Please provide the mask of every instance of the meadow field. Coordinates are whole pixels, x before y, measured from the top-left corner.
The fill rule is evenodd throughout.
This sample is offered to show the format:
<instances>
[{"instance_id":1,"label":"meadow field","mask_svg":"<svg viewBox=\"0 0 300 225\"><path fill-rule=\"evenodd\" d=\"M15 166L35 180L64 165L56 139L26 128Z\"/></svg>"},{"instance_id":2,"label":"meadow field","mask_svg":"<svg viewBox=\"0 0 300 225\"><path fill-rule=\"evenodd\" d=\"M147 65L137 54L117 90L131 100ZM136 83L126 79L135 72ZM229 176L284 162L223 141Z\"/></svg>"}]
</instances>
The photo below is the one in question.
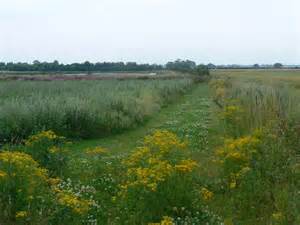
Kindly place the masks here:
<instances>
[{"instance_id":1,"label":"meadow field","mask_svg":"<svg viewBox=\"0 0 300 225\"><path fill-rule=\"evenodd\" d=\"M168 76L155 79L132 77L128 79L104 79L81 80L51 79L47 81L37 80L1 79L0 87L0 224L11 225L19 224L38 225L42 224L63 225L219 225L300 225L300 70L281 70L212 70L210 78L202 82L192 76Z\"/></svg>"}]
</instances>

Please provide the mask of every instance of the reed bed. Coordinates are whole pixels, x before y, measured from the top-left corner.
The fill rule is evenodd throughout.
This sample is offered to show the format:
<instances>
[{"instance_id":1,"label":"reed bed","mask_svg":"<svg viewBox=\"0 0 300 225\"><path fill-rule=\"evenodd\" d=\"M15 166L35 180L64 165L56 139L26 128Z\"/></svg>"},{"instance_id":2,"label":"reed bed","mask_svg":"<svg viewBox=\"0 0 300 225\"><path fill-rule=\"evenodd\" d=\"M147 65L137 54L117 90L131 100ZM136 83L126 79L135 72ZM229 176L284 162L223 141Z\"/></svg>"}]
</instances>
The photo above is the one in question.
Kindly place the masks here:
<instances>
[{"instance_id":1,"label":"reed bed","mask_svg":"<svg viewBox=\"0 0 300 225\"><path fill-rule=\"evenodd\" d=\"M52 130L62 135L69 137L77 137L84 138L107 135L131 128L143 122L165 105L190 88L193 82L189 79L182 79L178 80L128 80L120 81L116 80L94 81L53 81L49 82L35 81L6 81L0 83L0 142L17 142L30 135L43 130Z\"/></svg>"}]
</instances>

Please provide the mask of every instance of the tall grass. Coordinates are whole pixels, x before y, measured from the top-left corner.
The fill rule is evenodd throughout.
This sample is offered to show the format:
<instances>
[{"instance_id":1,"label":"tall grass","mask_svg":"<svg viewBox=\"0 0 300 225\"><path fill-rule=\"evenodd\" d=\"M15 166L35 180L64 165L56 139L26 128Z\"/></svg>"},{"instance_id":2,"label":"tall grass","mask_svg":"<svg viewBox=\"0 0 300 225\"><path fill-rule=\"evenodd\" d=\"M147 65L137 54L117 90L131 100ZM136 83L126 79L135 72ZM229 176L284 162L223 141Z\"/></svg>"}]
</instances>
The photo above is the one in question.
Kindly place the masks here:
<instances>
[{"instance_id":1,"label":"tall grass","mask_svg":"<svg viewBox=\"0 0 300 225\"><path fill-rule=\"evenodd\" d=\"M192 85L192 81L188 79L181 79L179 80L136 80L120 81L116 80L102 81L54 81L50 82L28 81L9 81L0 83L0 142L16 142L28 136L41 130L52 130L60 134L70 137L80 137L84 138L89 137L106 135L130 128L144 121L160 109L164 105L172 101L175 97L184 92Z\"/></svg>"},{"instance_id":2,"label":"tall grass","mask_svg":"<svg viewBox=\"0 0 300 225\"><path fill-rule=\"evenodd\" d=\"M248 132L257 128L263 127L268 125L273 121L278 122L287 121L292 115L296 111L297 105L297 99L292 96L291 92L288 87L284 85L280 86L276 85L270 85L254 83L246 83L242 83L234 84L228 94L228 98L232 100L237 100L237 105L241 107L242 111L240 115L240 123L236 125L240 127L239 133L243 135L243 131Z\"/></svg>"},{"instance_id":3,"label":"tall grass","mask_svg":"<svg viewBox=\"0 0 300 225\"><path fill-rule=\"evenodd\" d=\"M300 98L292 87L287 84L275 82L271 83L261 82L254 80L250 81L233 79L220 79L212 82L212 87L216 89L214 98L219 107L221 129L224 137L224 143L215 152L215 162L219 172L217 176L220 182L219 196L228 207L221 213L234 224L299 224L299 206L293 202L299 202L299 162L298 158L300 145L297 129L299 125L299 106Z\"/></svg>"}]
</instances>

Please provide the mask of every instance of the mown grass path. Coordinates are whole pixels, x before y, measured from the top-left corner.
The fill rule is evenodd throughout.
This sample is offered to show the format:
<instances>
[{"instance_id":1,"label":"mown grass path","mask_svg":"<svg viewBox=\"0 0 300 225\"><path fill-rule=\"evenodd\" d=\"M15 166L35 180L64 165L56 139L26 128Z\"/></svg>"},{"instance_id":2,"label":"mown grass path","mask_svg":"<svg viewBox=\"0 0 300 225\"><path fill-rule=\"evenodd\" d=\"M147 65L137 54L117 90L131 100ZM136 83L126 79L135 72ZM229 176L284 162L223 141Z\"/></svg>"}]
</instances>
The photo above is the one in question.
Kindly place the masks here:
<instances>
[{"instance_id":1,"label":"mown grass path","mask_svg":"<svg viewBox=\"0 0 300 225\"><path fill-rule=\"evenodd\" d=\"M125 132L121 134L115 135L105 138L88 140L84 140L75 144L72 148L75 152L80 154L81 150L90 147L100 146L106 148L113 153L124 153L132 150L141 143L146 135L157 129L165 129L174 132L182 138L188 141L193 151L197 151L207 149L208 135L209 126L211 119L210 115L212 103L210 99L209 87L208 87L207 83L202 83L194 86L192 90L191 90L181 97L174 103L164 108L143 125L134 129Z\"/></svg>"}]
</instances>

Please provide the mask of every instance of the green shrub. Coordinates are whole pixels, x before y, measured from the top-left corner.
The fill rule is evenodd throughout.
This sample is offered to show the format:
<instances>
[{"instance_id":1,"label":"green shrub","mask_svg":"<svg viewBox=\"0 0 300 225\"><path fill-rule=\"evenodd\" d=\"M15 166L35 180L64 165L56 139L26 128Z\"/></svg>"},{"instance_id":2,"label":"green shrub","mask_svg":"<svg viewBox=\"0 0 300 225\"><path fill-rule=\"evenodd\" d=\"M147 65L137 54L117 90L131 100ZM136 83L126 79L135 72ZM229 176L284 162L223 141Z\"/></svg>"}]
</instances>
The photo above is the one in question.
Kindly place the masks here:
<instances>
[{"instance_id":1,"label":"green shrub","mask_svg":"<svg viewBox=\"0 0 300 225\"><path fill-rule=\"evenodd\" d=\"M43 166L49 170L51 176L62 176L64 170L68 159L68 151L66 148L67 143L65 138L61 136L56 135L53 131L43 131L31 136L26 140L25 139L25 144L24 151L29 154L37 161Z\"/></svg>"},{"instance_id":2,"label":"green shrub","mask_svg":"<svg viewBox=\"0 0 300 225\"><path fill-rule=\"evenodd\" d=\"M44 220L43 217L46 217L48 213L47 208L49 207L50 201L49 190L47 182L48 177L47 172L45 169L39 167L38 163L32 159L30 155L19 152L14 152L4 151L0 153L0 222L6 224L18 223L19 224L29 224Z\"/></svg>"}]
</instances>

